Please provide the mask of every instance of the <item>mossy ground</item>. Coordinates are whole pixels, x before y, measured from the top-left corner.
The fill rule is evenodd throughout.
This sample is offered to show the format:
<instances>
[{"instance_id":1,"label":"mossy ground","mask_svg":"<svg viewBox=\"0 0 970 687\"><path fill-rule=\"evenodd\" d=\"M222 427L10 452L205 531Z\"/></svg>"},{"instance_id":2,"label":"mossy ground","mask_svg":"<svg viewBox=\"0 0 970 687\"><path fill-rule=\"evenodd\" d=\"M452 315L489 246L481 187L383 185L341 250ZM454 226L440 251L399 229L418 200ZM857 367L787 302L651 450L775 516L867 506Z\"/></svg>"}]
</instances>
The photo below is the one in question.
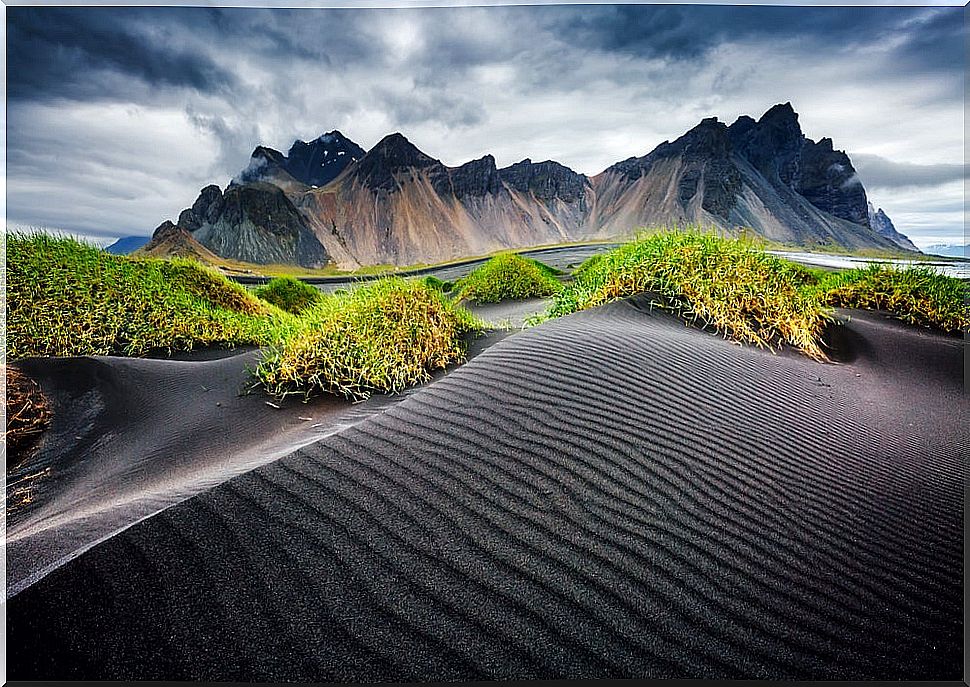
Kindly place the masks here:
<instances>
[{"instance_id":1,"label":"mossy ground","mask_svg":"<svg viewBox=\"0 0 970 687\"><path fill-rule=\"evenodd\" d=\"M574 283L561 292L549 312L549 316L559 316L639 293L655 293L662 304L689 320L710 326L739 341L765 347L776 347L783 343L797 347L814 358L825 358L818 341L826 322L826 312L820 297L802 287L814 279L809 271L788 261L754 249L744 241L723 238L695 231L656 233L624 245L610 252L593 257L577 269Z\"/></svg>"},{"instance_id":2,"label":"mossy ground","mask_svg":"<svg viewBox=\"0 0 970 687\"><path fill-rule=\"evenodd\" d=\"M325 296L306 284L280 279L261 294L300 314L292 314L257 297L225 277L192 261L114 256L75 240L41 235L11 236L7 245L8 285L7 354L10 360L29 356L138 355L216 345L232 346L252 344L264 347L264 356L256 375L269 391L276 394L324 390L359 398L373 391L396 391L427 378L430 371L464 360L464 335L483 326L437 288L415 279L385 278L339 294Z\"/></svg>"},{"instance_id":3,"label":"mossy ground","mask_svg":"<svg viewBox=\"0 0 970 687\"><path fill-rule=\"evenodd\" d=\"M872 264L864 268L822 274L819 278L816 287L828 305L841 307L871 309L885 311L910 324L934 328L957 335L970 327L970 283L939 274L929 267L921 266L902 268L884 264Z\"/></svg>"},{"instance_id":4,"label":"mossy ground","mask_svg":"<svg viewBox=\"0 0 970 687\"><path fill-rule=\"evenodd\" d=\"M41 235L11 235L7 242L7 356L135 355L208 346L260 345L265 350L255 376L273 394L332 392L359 399L375 391L397 391L429 378L430 372L464 360L466 335L485 327L459 304L463 299L484 302L552 295L557 297L545 318L563 315L642 292L656 294L659 303L686 318L714 328L739 342L768 347L790 344L817 359L824 359L822 334L834 306L878 308L911 323L959 333L970 326L967 284L920 267L904 269L880 266L838 273L815 271L766 253L750 242L693 231L654 233L587 260L576 270L573 282L564 288L551 268L511 253L497 256L455 285L453 297L445 294L447 285L433 278L385 278L327 296L302 283L279 283L267 292L295 315L260 299L219 274L192 261L144 259L110 255L78 241Z\"/></svg>"}]
</instances>

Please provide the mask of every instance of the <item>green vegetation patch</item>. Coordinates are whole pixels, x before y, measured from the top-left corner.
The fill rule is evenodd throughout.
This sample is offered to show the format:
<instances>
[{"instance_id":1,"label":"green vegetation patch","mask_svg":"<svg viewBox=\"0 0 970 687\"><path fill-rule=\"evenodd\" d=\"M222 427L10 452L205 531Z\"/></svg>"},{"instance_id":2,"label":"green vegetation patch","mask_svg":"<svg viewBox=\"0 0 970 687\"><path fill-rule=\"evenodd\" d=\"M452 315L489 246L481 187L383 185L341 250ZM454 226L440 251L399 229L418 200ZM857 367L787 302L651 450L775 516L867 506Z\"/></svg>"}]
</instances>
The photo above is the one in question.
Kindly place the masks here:
<instances>
[{"instance_id":1,"label":"green vegetation patch","mask_svg":"<svg viewBox=\"0 0 970 687\"><path fill-rule=\"evenodd\" d=\"M254 290L256 296L287 312L294 314L299 314L320 300L322 296L320 291L307 283L293 277L286 276L274 278L264 285Z\"/></svg>"},{"instance_id":2,"label":"green vegetation patch","mask_svg":"<svg viewBox=\"0 0 970 687\"><path fill-rule=\"evenodd\" d=\"M955 278L939 274L924 265L902 268L884 264L872 264L864 268L826 274L819 279L818 288L827 304L834 306L883 310L910 324L937 328L949 333L959 333L970 327L970 284Z\"/></svg>"},{"instance_id":3,"label":"green vegetation patch","mask_svg":"<svg viewBox=\"0 0 970 687\"><path fill-rule=\"evenodd\" d=\"M550 296L559 292L562 287L551 268L535 261L512 253L503 253L492 258L480 267L456 283L455 287L457 300L468 300L480 303L492 303L501 301Z\"/></svg>"},{"instance_id":4,"label":"green vegetation patch","mask_svg":"<svg viewBox=\"0 0 970 687\"><path fill-rule=\"evenodd\" d=\"M422 278L421 281L424 285L435 290L445 293L451 292L454 287L454 283L450 281L445 281L433 275L429 275Z\"/></svg>"},{"instance_id":5,"label":"green vegetation patch","mask_svg":"<svg viewBox=\"0 0 970 687\"><path fill-rule=\"evenodd\" d=\"M607 253L594 256L577 269L574 283L559 294L548 315L559 316L637 294L650 293L658 295L662 305L691 321L699 321L722 332L738 341L771 348L787 343L818 359L826 358L820 346L820 336L828 317L820 294L808 287L817 280L810 271L791 262L753 248L749 242L689 230L685 232L665 231L641 238Z\"/></svg>"},{"instance_id":6,"label":"green vegetation patch","mask_svg":"<svg viewBox=\"0 0 970 687\"><path fill-rule=\"evenodd\" d=\"M465 310L452 302L438 290L430 288L420 281L391 277L369 283L349 293L327 296L303 315L303 327L299 332L267 350L255 373L267 390L278 396L299 392L309 394L316 390L336 393L353 398L366 398L372 391L395 392L428 379L431 371L464 361L465 355L464 334L480 331L483 326Z\"/></svg>"},{"instance_id":7,"label":"green vegetation patch","mask_svg":"<svg viewBox=\"0 0 970 687\"><path fill-rule=\"evenodd\" d=\"M155 351L187 350L208 345L265 345L283 336L295 327L295 319L254 297L242 287L196 262L185 260L138 259L112 255L76 240L45 235L11 235L7 238L7 355L11 360L29 356L140 355Z\"/></svg>"},{"instance_id":8,"label":"green vegetation patch","mask_svg":"<svg viewBox=\"0 0 970 687\"><path fill-rule=\"evenodd\" d=\"M564 271L543 263L536 259L524 257L524 259L536 266L544 275L551 277L557 277L566 273Z\"/></svg>"}]
</instances>

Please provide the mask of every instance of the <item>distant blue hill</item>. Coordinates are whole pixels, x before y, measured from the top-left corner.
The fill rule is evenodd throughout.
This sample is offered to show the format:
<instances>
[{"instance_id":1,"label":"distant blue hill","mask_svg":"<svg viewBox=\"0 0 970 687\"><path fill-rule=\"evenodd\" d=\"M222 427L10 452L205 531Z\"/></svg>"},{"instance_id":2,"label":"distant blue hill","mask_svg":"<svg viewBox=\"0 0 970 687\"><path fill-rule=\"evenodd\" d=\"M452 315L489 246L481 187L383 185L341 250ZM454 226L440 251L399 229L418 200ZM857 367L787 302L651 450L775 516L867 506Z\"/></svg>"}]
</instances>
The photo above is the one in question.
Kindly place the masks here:
<instances>
[{"instance_id":1,"label":"distant blue hill","mask_svg":"<svg viewBox=\"0 0 970 687\"><path fill-rule=\"evenodd\" d=\"M109 253L121 255L128 254L144 246L150 239L150 237L144 236L128 236L119 239L113 243L105 247L104 250Z\"/></svg>"},{"instance_id":2,"label":"distant blue hill","mask_svg":"<svg viewBox=\"0 0 970 687\"><path fill-rule=\"evenodd\" d=\"M970 257L970 244L963 245L943 244L927 246L922 252L928 254L952 257Z\"/></svg>"}]
</instances>

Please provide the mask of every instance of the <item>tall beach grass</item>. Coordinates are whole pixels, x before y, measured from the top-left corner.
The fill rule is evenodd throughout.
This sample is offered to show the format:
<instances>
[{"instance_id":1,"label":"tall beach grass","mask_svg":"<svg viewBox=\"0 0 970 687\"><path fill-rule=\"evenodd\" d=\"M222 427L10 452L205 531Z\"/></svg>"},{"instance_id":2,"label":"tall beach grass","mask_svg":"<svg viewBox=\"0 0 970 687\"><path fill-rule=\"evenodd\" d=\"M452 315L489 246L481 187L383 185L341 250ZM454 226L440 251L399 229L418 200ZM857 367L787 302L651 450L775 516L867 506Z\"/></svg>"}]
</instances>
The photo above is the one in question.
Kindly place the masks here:
<instances>
[{"instance_id":1,"label":"tall beach grass","mask_svg":"<svg viewBox=\"0 0 970 687\"><path fill-rule=\"evenodd\" d=\"M491 303L503 301L550 296L561 291L561 284L556 278L556 271L550 267L531 259L512 253L503 253L494 257L455 284L456 299L473 301L479 303Z\"/></svg>"},{"instance_id":2,"label":"tall beach grass","mask_svg":"<svg viewBox=\"0 0 970 687\"><path fill-rule=\"evenodd\" d=\"M301 331L268 349L255 374L266 389L277 396L295 393L331 392L352 398L364 398L373 392L395 392L428 379L431 371L464 361L466 350L465 335L482 330L481 323L439 291L420 281L391 277L372 282L346 293L329 295L303 314Z\"/></svg>"},{"instance_id":3,"label":"tall beach grass","mask_svg":"<svg viewBox=\"0 0 970 687\"><path fill-rule=\"evenodd\" d=\"M709 326L738 341L772 349L786 343L817 359L825 359L819 339L829 316L820 295L806 288L815 279L810 271L791 262L756 249L745 241L721 237L696 230L664 231L646 236L588 260L577 269L574 282L559 294L548 315L560 316L633 295L645 293L654 294L659 305L675 312L687 320Z\"/></svg>"},{"instance_id":4,"label":"tall beach grass","mask_svg":"<svg viewBox=\"0 0 970 687\"><path fill-rule=\"evenodd\" d=\"M202 346L265 345L286 335L297 324L292 316L262 301L213 270L189 260L138 259L112 255L77 240L40 234L7 236L7 355L11 359L33 356L114 355L138 356L158 351L188 350Z\"/></svg>"}]
</instances>

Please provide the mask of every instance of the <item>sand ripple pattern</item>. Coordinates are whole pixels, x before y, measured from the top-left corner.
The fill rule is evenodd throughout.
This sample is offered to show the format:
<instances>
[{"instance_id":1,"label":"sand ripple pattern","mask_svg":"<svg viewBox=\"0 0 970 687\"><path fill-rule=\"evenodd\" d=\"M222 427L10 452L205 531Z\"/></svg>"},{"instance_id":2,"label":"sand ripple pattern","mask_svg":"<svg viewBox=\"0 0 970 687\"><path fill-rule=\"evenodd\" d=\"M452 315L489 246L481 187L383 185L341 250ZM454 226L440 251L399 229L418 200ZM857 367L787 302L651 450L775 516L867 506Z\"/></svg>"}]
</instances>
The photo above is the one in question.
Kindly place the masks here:
<instances>
[{"instance_id":1,"label":"sand ripple pattern","mask_svg":"<svg viewBox=\"0 0 970 687\"><path fill-rule=\"evenodd\" d=\"M494 678L639 677L814 679L960 679L962 663L963 485L966 474L968 404L962 388L962 342L856 314L846 331L845 363L820 365L797 356L742 348L633 303L621 303L555 321L504 340L457 371L369 420L181 503L103 543L10 600L8 611L8 669L12 678L177 679L264 681L431 681Z\"/></svg>"}]
</instances>

